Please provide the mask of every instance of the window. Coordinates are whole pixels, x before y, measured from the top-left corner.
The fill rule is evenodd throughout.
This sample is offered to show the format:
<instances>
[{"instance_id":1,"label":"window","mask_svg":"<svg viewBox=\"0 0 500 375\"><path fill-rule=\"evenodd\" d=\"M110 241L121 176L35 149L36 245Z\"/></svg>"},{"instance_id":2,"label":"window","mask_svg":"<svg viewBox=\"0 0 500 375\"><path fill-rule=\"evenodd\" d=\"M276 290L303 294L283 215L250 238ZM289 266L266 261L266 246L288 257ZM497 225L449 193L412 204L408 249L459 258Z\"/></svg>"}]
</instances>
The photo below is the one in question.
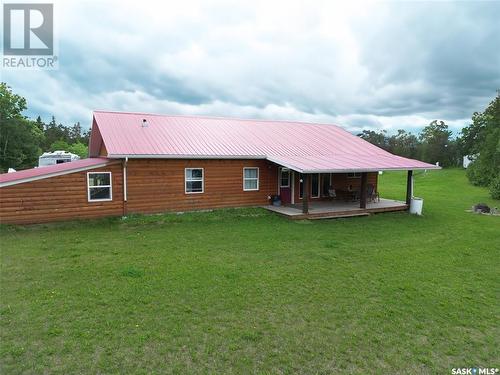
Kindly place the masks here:
<instances>
[{"instance_id":1,"label":"window","mask_svg":"<svg viewBox=\"0 0 500 375\"><path fill-rule=\"evenodd\" d=\"M332 184L331 183L331 174L322 174L321 179L322 177L322 196L327 197L329 196L329 191Z\"/></svg>"},{"instance_id":2,"label":"window","mask_svg":"<svg viewBox=\"0 0 500 375\"><path fill-rule=\"evenodd\" d=\"M185 193L189 194L194 193L204 193L204 173L203 168L185 168Z\"/></svg>"},{"instance_id":3,"label":"window","mask_svg":"<svg viewBox=\"0 0 500 375\"><path fill-rule=\"evenodd\" d=\"M320 194L319 185L319 179L320 175L318 174L312 174L311 177L311 197L314 198L318 198Z\"/></svg>"},{"instance_id":4,"label":"window","mask_svg":"<svg viewBox=\"0 0 500 375\"><path fill-rule=\"evenodd\" d=\"M347 177L350 178L359 178L361 177L361 173L360 172L357 172L353 173L347 173Z\"/></svg>"},{"instance_id":5,"label":"window","mask_svg":"<svg viewBox=\"0 0 500 375\"><path fill-rule=\"evenodd\" d=\"M87 172L88 182L88 201L108 201L112 200L112 185L111 172Z\"/></svg>"},{"instance_id":6,"label":"window","mask_svg":"<svg viewBox=\"0 0 500 375\"><path fill-rule=\"evenodd\" d=\"M259 190L259 168L244 168L243 171L243 190L246 191L254 191Z\"/></svg>"},{"instance_id":7,"label":"window","mask_svg":"<svg viewBox=\"0 0 500 375\"><path fill-rule=\"evenodd\" d=\"M286 169L281 169L280 178L280 187L290 187L290 171Z\"/></svg>"},{"instance_id":8,"label":"window","mask_svg":"<svg viewBox=\"0 0 500 375\"><path fill-rule=\"evenodd\" d=\"M303 182L303 174L299 174L299 198L302 199L303 197L303 190L304 192L303 185L304 185Z\"/></svg>"}]
</instances>

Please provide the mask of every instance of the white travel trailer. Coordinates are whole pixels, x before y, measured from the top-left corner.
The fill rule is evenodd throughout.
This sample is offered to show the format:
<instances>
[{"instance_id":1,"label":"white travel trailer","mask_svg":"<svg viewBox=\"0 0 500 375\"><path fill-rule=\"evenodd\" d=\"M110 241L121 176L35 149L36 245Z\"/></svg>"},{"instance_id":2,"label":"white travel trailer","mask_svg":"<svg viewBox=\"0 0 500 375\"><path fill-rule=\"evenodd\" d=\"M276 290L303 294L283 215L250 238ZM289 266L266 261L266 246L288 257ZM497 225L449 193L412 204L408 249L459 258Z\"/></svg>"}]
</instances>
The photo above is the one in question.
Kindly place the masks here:
<instances>
[{"instance_id":1,"label":"white travel trailer","mask_svg":"<svg viewBox=\"0 0 500 375\"><path fill-rule=\"evenodd\" d=\"M51 152L44 153L39 157L39 161L38 166L41 167L65 163L81 159L78 155L69 152L63 151L55 151Z\"/></svg>"}]
</instances>

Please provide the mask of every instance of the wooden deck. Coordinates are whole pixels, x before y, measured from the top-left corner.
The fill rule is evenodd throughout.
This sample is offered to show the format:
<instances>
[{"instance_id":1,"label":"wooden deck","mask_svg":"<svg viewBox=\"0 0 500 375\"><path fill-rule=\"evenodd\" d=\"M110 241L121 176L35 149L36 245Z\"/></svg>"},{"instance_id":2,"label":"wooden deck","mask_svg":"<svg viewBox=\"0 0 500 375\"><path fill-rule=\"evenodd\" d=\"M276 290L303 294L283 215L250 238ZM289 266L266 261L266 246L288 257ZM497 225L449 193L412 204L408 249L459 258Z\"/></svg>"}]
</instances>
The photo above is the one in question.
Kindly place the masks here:
<instances>
[{"instance_id":1,"label":"wooden deck","mask_svg":"<svg viewBox=\"0 0 500 375\"><path fill-rule=\"evenodd\" d=\"M380 202L368 202L366 209L361 209L358 202L330 201L325 201L309 202L309 214L303 214L301 204L278 206L266 205L264 208L295 220L306 219L323 219L362 216L367 216L374 213L397 211L403 211L409 209L405 202L380 198Z\"/></svg>"}]
</instances>

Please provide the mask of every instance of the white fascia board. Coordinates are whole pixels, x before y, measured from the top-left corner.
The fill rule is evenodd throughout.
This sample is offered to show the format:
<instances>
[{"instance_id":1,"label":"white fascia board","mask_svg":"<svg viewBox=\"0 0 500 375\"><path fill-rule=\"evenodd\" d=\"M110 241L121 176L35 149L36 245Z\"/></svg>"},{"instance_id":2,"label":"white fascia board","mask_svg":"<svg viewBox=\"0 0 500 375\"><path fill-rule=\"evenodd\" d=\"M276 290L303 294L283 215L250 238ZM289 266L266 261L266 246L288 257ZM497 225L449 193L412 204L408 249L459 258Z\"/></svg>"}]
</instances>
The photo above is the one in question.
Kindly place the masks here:
<instances>
[{"instance_id":1,"label":"white fascia board","mask_svg":"<svg viewBox=\"0 0 500 375\"><path fill-rule=\"evenodd\" d=\"M421 170L439 170L443 168L434 166L432 167L410 167L404 168L400 167L394 168L375 168L365 169L361 168L355 169L330 169L320 170L322 169L314 170L305 170L301 173L359 173L368 172L391 171L398 171Z\"/></svg>"},{"instance_id":2,"label":"white fascia board","mask_svg":"<svg viewBox=\"0 0 500 375\"><path fill-rule=\"evenodd\" d=\"M89 170L102 167L107 166L111 164L116 164L116 162L106 162L108 163L103 163L95 165L84 167L58 172L55 172L43 175L24 178L19 180L11 181L0 183L0 187L5 187L19 184L48 178L55 177L78 172ZM45 167L40 167L43 168Z\"/></svg>"}]
</instances>

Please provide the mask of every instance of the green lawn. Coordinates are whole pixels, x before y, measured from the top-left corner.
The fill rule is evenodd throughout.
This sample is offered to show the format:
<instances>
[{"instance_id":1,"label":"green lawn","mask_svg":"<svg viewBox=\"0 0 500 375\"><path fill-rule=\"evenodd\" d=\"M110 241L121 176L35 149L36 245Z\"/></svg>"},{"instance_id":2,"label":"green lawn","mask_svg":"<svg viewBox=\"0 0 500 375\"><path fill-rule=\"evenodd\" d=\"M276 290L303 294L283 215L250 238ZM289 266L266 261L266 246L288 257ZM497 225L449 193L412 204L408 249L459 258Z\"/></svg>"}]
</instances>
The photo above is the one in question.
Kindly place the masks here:
<instances>
[{"instance_id":1,"label":"green lawn","mask_svg":"<svg viewBox=\"0 0 500 375\"><path fill-rule=\"evenodd\" d=\"M500 218L464 212L474 203L483 202L500 206L500 202L488 199L487 190L469 185L462 170L445 170L416 175L415 194L425 199L423 218L401 213L378 214L370 217L316 221L290 221L260 209L230 210L179 215L161 215L24 227L1 227L0 373L235 373L283 373L287 374L366 373L451 374L451 367L500 366ZM383 197L405 198L405 174L393 172L382 175L380 190Z\"/></svg>"}]
</instances>

